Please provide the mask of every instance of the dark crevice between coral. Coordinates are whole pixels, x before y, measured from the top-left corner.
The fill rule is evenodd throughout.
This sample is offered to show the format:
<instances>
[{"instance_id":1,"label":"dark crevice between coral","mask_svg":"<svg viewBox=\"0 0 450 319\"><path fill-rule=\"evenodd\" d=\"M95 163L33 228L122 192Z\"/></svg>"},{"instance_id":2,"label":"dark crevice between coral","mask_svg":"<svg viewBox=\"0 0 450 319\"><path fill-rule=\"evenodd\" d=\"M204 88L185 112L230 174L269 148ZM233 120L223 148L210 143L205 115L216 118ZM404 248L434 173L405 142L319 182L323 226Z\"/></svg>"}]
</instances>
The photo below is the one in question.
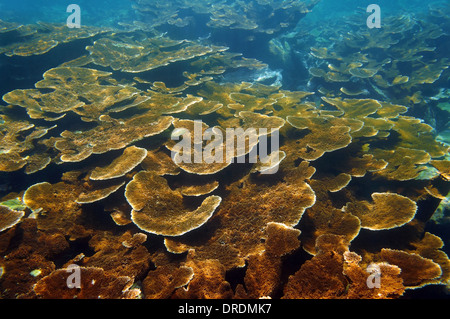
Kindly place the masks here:
<instances>
[{"instance_id":1,"label":"dark crevice between coral","mask_svg":"<svg viewBox=\"0 0 450 319\"><path fill-rule=\"evenodd\" d=\"M280 279L279 283L277 287L272 296L273 299L280 299L284 294L283 290L288 281L290 276L294 275L301 267L306 261L310 260L313 256L307 253L304 249L300 248L282 257L282 265Z\"/></svg>"},{"instance_id":2,"label":"dark crevice between coral","mask_svg":"<svg viewBox=\"0 0 450 319\"><path fill-rule=\"evenodd\" d=\"M86 238L82 238L74 240L67 240L69 244L69 248L64 251L56 256L52 259L57 269L61 268L67 263L75 258L81 254L85 257L89 257L95 254L95 250L90 247L89 243L90 237Z\"/></svg>"},{"instance_id":3,"label":"dark crevice between coral","mask_svg":"<svg viewBox=\"0 0 450 319\"><path fill-rule=\"evenodd\" d=\"M235 293L236 291L236 287L240 284L245 288L245 282L244 280L246 272L248 267L247 262L244 267L236 267L226 271L225 278L226 281L230 284L231 288Z\"/></svg>"},{"instance_id":4,"label":"dark crevice between coral","mask_svg":"<svg viewBox=\"0 0 450 319\"><path fill-rule=\"evenodd\" d=\"M407 243L419 240L416 227L407 224L401 227L394 229L373 231L375 230L361 229L357 237L351 242L350 251L360 254L364 252L369 252L376 253L380 251L384 248L397 249L413 249L415 248ZM402 241L398 240L402 237Z\"/></svg>"},{"instance_id":5,"label":"dark crevice between coral","mask_svg":"<svg viewBox=\"0 0 450 319\"><path fill-rule=\"evenodd\" d=\"M417 289L407 289L401 297L399 297L400 299L417 300L443 299L450 299L450 290L444 285L430 285Z\"/></svg>"}]
</instances>

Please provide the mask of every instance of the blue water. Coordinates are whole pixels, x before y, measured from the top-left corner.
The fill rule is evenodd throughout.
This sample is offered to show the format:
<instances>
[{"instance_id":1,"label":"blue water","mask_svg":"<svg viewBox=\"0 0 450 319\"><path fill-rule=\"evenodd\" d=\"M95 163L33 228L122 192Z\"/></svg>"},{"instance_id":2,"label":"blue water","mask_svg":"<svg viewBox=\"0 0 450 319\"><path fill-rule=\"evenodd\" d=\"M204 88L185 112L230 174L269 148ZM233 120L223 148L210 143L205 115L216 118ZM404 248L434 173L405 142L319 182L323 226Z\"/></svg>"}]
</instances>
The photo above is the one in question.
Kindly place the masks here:
<instances>
[{"instance_id":1,"label":"blue water","mask_svg":"<svg viewBox=\"0 0 450 319\"><path fill-rule=\"evenodd\" d=\"M106 26L108 27L116 25L121 21L131 21L134 17L134 12L131 7L133 1L129 0L94 0L96 1L82 0L77 1L71 0L60 0L56 1L40 0L18 0L16 1L0 0L0 19L7 21L16 22L24 24L34 23L39 21L59 23L65 23L70 13L65 12L69 4L78 4L81 9L82 24L94 26Z\"/></svg>"},{"instance_id":2,"label":"blue water","mask_svg":"<svg viewBox=\"0 0 450 319\"><path fill-rule=\"evenodd\" d=\"M69 4L78 4L82 11L82 23L86 25L103 26L113 26L120 22L129 22L135 20L135 15L132 6L134 2L130 0L60 0L56 1L40 0L19 0L15 1L5 0L0 0L0 19L7 21L12 21L25 24L40 21L61 23L65 23L68 16L66 9ZM384 16L426 12L430 5L445 4L449 1L441 0L432 1L414 0L380 0L376 1L372 0L321 0L314 8L312 13L308 14L304 21L316 21L338 20L344 17L355 13L365 15L365 9L368 5L373 3L378 4L381 8Z\"/></svg>"}]
</instances>

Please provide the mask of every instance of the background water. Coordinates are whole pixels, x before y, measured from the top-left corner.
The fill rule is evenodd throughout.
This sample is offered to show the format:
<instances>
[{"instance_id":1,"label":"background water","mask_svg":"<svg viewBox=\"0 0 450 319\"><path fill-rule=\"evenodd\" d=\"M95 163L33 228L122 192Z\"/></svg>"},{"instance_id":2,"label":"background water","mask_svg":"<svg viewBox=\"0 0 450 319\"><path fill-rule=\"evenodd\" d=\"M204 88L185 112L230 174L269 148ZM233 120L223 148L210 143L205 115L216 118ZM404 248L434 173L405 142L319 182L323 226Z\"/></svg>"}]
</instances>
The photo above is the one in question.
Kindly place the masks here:
<instances>
[{"instance_id":1,"label":"background water","mask_svg":"<svg viewBox=\"0 0 450 319\"><path fill-rule=\"evenodd\" d=\"M65 23L67 18L70 13L66 13L66 9L69 4L78 4L81 9L82 19L81 23L85 25L100 26L115 26L120 21L128 21L134 19L134 12L131 6L133 1L127 0L96 0L92 1L86 0L59 0L55 1L41 0L19 0L15 1L5 0L0 0L0 19L26 24L33 23L39 21L61 23Z\"/></svg>"},{"instance_id":2,"label":"background water","mask_svg":"<svg viewBox=\"0 0 450 319\"><path fill-rule=\"evenodd\" d=\"M22 23L33 23L39 21L65 23L68 15L65 10L69 4L78 4L82 11L82 23L87 25L104 26L113 26L119 22L133 21L134 17L134 12L131 7L133 3L131 0L59 0L55 1L43 0L0 0L0 19L7 21L12 21ZM378 4L382 10L382 15L386 16L422 12L426 12L429 6L448 2L444 0L429 1L419 0L361 0L323 0L314 7L313 11L302 22L336 20L355 13L356 12L366 15L365 10L369 4Z\"/></svg>"}]
</instances>

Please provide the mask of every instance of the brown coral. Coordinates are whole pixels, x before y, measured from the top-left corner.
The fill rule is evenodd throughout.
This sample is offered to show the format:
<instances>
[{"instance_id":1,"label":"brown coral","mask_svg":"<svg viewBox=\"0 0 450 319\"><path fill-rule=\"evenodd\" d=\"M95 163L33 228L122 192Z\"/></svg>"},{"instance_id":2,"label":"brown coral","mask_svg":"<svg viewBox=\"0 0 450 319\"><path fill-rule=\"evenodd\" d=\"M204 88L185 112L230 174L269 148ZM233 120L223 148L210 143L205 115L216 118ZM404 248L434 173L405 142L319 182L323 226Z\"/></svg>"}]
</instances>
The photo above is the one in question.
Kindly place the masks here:
<instances>
[{"instance_id":1,"label":"brown coral","mask_svg":"<svg viewBox=\"0 0 450 319\"><path fill-rule=\"evenodd\" d=\"M373 230L389 229L401 226L407 223L413 219L417 210L417 206L415 202L408 198L394 193L373 193L372 195L373 204L366 201L354 202L349 202L345 208L345 212L349 213L357 217L361 220L361 227Z\"/></svg>"},{"instance_id":2,"label":"brown coral","mask_svg":"<svg viewBox=\"0 0 450 319\"><path fill-rule=\"evenodd\" d=\"M371 264L364 269L359 263L361 257L351 252L346 252L344 255L345 264L344 265L344 273L348 278L350 282L347 297L349 299L393 299L403 295L405 290L405 289L401 275L401 269L397 266L386 263L381 263Z\"/></svg>"},{"instance_id":3,"label":"brown coral","mask_svg":"<svg viewBox=\"0 0 450 319\"><path fill-rule=\"evenodd\" d=\"M99 267L103 269L105 273L117 276L126 276L134 280L135 278L140 279L147 273L150 267L150 255L144 244L147 239L146 235L141 233L132 234L128 231L119 236L115 236L110 232L97 232L89 241L89 245L95 252L92 256L88 256L83 258L77 262L80 266L87 267Z\"/></svg>"},{"instance_id":4,"label":"brown coral","mask_svg":"<svg viewBox=\"0 0 450 319\"><path fill-rule=\"evenodd\" d=\"M180 187L180 193L185 196L200 196L208 194L214 191L219 186L219 182L215 181L212 181L212 182L204 184L196 185L184 185Z\"/></svg>"},{"instance_id":5,"label":"brown coral","mask_svg":"<svg viewBox=\"0 0 450 319\"><path fill-rule=\"evenodd\" d=\"M282 267L282 261L281 257L292 252L300 247L300 243L298 239L300 232L299 230L289 227L283 224L270 222L267 226L266 231L265 251L260 254L251 255L248 260L248 266L244 280L247 298L253 298L272 297L275 292L280 288L281 271Z\"/></svg>"},{"instance_id":6,"label":"brown coral","mask_svg":"<svg viewBox=\"0 0 450 319\"><path fill-rule=\"evenodd\" d=\"M351 143L352 139L350 134L351 128L347 125L346 121L337 118L317 117L304 118L289 116L286 121L294 127L301 130L307 130L307 134L304 138L291 142L289 147L296 150L299 157L306 160L315 160L327 152L331 152L346 147Z\"/></svg>"},{"instance_id":7,"label":"brown coral","mask_svg":"<svg viewBox=\"0 0 450 319\"><path fill-rule=\"evenodd\" d=\"M433 160L429 162L431 163L430 164L437 169L442 177L447 180L450 180L450 161L446 160Z\"/></svg>"},{"instance_id":8,"label":"brown coral","mask_svg":"<svg viewBox=\"0 0 450 319\"><path fill-rule=\"evenodd\" d=\"M50 155L45 152L45 148L43 149L36 147L36 142L47 134L50 130L56 127L37 127L33 124L27 121L19 121L3 116L0 121L0 135L2 142L0 149L0 171L5 172L11 172L19 170L25 167L25 173L30 174L43 169L49 164L51 160Z\"/></svg>"},{"instance_id":9,"label":"brown coral","mask_svg":"<svg viewBox=\"0 0 450 319\"><path fill-rule=\"evenodd\" d=\"M178 61L188 60L200 56L225 50L227 49L223 47L204 46L190 41L179 41L161 37L150 38L137 40L126 39L128 41L115 40L108 38L102 38L94 42L93 46L88 46L87 49L90 53L90 57L94 63L106 67L110 67L114 70L120 70L126 72L137 73L151 70ZM166 49L171 47L171 51Z\"/></svg>"},{"instance_id":10,"label":"brown coral","mask_svg":"<svg viewBox=\"0 0 450 319\"><path fill-rule=\"evenodd\" d=\"M348 244L358 236L361 228L361 221L355 216L334 206L330 194L330 187L333 191L334 185L329 185L326 179L312 179L311 185L316 195L316 204L310 208L306 210L305 214L300 222L302 231L302 245L304 250L313 255L316 253L315 248L317 239L322 235L331 234L340 236L340 240Z\"/></svg>"},{"instance_id":11,"label":"brown coral","mask_svg":"<svg viewBox=\"0 0 450 319\"><path fill-rule=\"evenodd\" d=\"M47 182L43 182L30 186L24 194L23 199L24 203L30 208L34 210L46 212L47 213L40 218L38 218L38 224L41 229L53 229L58 228L63 229L72 227L75 225L79 224L81 213L80 206L75 202L78 196L77 192L73 193L73 188L63 182L53 185Z\"/></svg>"},{"instance_id":12,"label":"brown coral","mask_svg":"<svg viewBox=\"0 0 450 319\"><path fill-rule=\"evenodd\" d=\"M318 240L317 248L319 253L309 261L306 261L296 273L290 277L284 289L283 299L294 299L298 298L313 299L319 299L336 298L344 293L348 282L343 274L343 258L342 254L346 251L346 246L337 236L331 235L322 235ZM320 267L325 267L329 270L325 272L320 271Z\"/></svg>"},{"instance_id":13,"label":"brown coral","mask_svg":"<svg viewBox=\"0 0 450 319\"><path fill-rule=\"evenodd\" d=\"M192 211L186 210L183 204L183 199L181 194L170 189L165 179L150 172L142 171L135 175L132 181L127 185L125 195L128 201L133 208L132 215L133 222L139 227L145 231L161 235L170 236L178 236L197 228L204 224L212 215L221 202L220 196L210 196L205 199L199 207Z\"/></svg>"},{"instance_id":14,"label":"brown coral","mask_svg":"<svg viewBox=\"0 0 450 319\"><path fill-rule=\"evenodd\" d=\"M181 238L166 240L166 245L170 251L180 253L194 248L198 259L217 259L229 269L235 267L242 267L245 263L247 256L258 254L264 250L264 244L260 241L267 236L265 232L267 226L270 222L281 223L290 227L297 225L307 208L313 206L315 202L315 193L305 181L314 173L307 164L294 169L286 174L285 180L281 179L271 182L265 180L264 176L247 176L229 186L229 194L223 201L211 221L211 233L204 233L208 237L195 240L188 238ZM213 226L220 222L221 227L217 229Z\"/></svg>"},{"instance_id":15,"label":"brown coral","mask_svg":"<svg viewBox=\"0 0 450 319\"><path fill-rule=\"evenodd\" d=\"M25 212L21 211L17 211L9 208L5 206L0 205L0 232L1 232L12 227L18 223L19 223L22 218L25 214Z\"/></svg>"},{"instance_id":16,"label":"brown coral","mask_svg":"<svg viewBox=\"0 0 450 319\"><path fill-rule=\"evenodd\" d=\"M122 24L126 30L107 32L92 28L71 31L56 25L38 24L27 27L0 21L1 53L20 56L13 61L29 61L28 55L50 56L50 50L68 41L76 48L86 38L93 38L83 54L46 71L34 86L15 89L2 96L8 105L0 110L0 169L6 181L0 183L3 223L0 227L0 297L5 298L286 298L398 298L408 289L450 282L450 262L443 249L444 239L425 231L428 218L436 223L448 199L448 145L441 142L446 132L437 137L431 115L438 100L449 98L445 89L430 98L447 77L449 62L441 57L442 47L434 48L445 35L445 13L433 22L405 17L387 20L386 28L370 31L351 25L313 30L319 43L311 49L308 92L285 89L302 86L286 73L271 84L259 75L270 76L269 65L214 44L223 35L239 36L235 49L252 42L260 44L259 56L270 54L285 66L296 61L298 45L312 38L301 28L292 28L315 2L259 0L231 4L226 0L194 0L155 1L140 0L135 10L146 23ZM170 38L171 31L192 26L191 22L206 23L212 37L194 40ZM67 279L76 264L82 276L81 288L68 288ZM49 175L35 174L37 181L21 177L46 169ZM270 138L273 150L257 154ZM228 141L221 139L231 130L236 134ZM439 114L446 112L445 103L439 102ZM153 27L170 32L158 35ZM426 122L415 117L427 113ZM327 39L333 39L333 46L326 47ZM289 36L276 36L290 29ZM184 146L175 142L183 137Z\"/></svg>"},{"instance_id":17,"label":"brown coral","mask_svg":"<svg viewBox=\"0 0 450 319\"><path fill-rule=\"evenodd\" d=\"M105 274L101 268L91 267L80 267L76 268L58 269L40 280L33 288L38 298L51 299L132 299L138 298L139 292L135 289L130 289L133 282L131 278L124 276L116 276L109 274ZM77 271L79 271L80 283L80 288L67 286L72 282L70 276Z\"/></svg>"},{"instance_id":18,"label":"brown coral","mask_svg":"<svg viewBox=\"0 0 450 319\"><path fill-rule=\"evenodd\" d=\"M0 261L3 269L0 284L2 298L34 298L32 287L40 279L54 271L56 267L53 261L55 257L68 250L69 244L63 234L56 232L49 233L39 230L36 219L30 218L24 218L21 223L0 235L1 236L7 236L9 232L11 237L20 234L20 240L15 242L10 240L3 252L4 256ZM12 245L18 246L11 250Z\"/></svg>"},{"instance_id":19,"label":"brown coral","mask_svg":"<svg viewBox=\"0 0 450 319\"><path fill-rule=\"evenodd\" d=\"M178 288L172 296L172 298L183 299L228 299L232 297L233 292L229 283L225 279L225 267L217 260L197 260L193 259L187 261L184 265L193 269L193 278L189 282L186 288L182 287Z\"/></svg>"},{"instance_id":20,"label":"brown coral","mask_svg":"<svg viewBox=\"0 0 450 319\"><path fill-rule=\"evenodd\" d=\"M311 299L376 299L397 298L403 294L405 289L400 275L401 271L398 267L385 263L378 264L375 268L381 271L371 274L370 268L363 268L360 264L362 258L355 253L349 251L339 236L333 235L323 235L318 238L316 246L317 253L310 261L306 261L298 271L290 277L285 289L283 298L288 299L300 298ZM372 279L368 276L380 276L380 286L375 286L370 285ZM325 272L318 270L322 267L326 267L329 271Z\"/></svg>"},{"instance_id":21,"label":"brown coral","mask_svg":"<svg viewBox=\"0 0 450 319\"><path fill-rule=\"evenodd\" d=\"M408 287L418 287L429 281L441 276L442 272L439 265L430 260L414 254L407 253L407 252L389 249L383 249L380 253L380 257L389 264L396 265L402 270L400 275L404 281L404 285Z\"/></svg>"},{"instance_id":22,"label":"brown coral","mask_svg":"<svg viewBox=\"0 0 450 319\"><path fill-rule=\"evenodd\" d=\"M149 272L143 283L143 293L146 299L165 299L171 297L175 290L187 285L192 279L194 275L194 272L192 268L187 266L182 266L178 267L174 265L167 265L160 266L155 270Z\"/></svg>"},{"instance_id":23,"label":"brown coral","mask_svg":"<svg viewBox=\"0 0 450 319\"><path fill-rule=\"evenodd\" d=\"M122 121L103 122L98 126L88 131L78 132L65 131L61 133L61 137L55 140L54 147L62 153L61 158L62 162L78 162L84 160L92 154L100 154L110 151L124 148L132 143L147 137L159 134L169 128L173 120L171 116L164 116L156 119L152 116L144 115L133 116L122 123Z\"/></svg>"},{"instance_id":24,"label":"brown coral","mask_svg":"<svg viewBox=\"0 0 450 319\"><path fill-rule=\"evenodd\" d=\"M9 41L5 41L0 48L0 53L10 56L24 56L41 55L46 53L57 46L61 43L66 43L85 38L89 38L109 30L91 27L69 29L65 24L53 24L42 22L32 25L19 25L12 23L1 21L2 27L2 33L6 34L16 32L15 37L11 37Z\"/></svg>"},{"instance_id":25,"label":"brown coral","mask_svg":"<svg viewBox=\"0 0 450 319\"><path fill-rule=\"evenodd\" d=\"M147 150L145 149L134 146L131 146L124 149L123 154L115 159L112 163L104 167L98 167L93 170L90 175L90 179L95 180L105 180L119 177L123 176L127 173L133 169L143 161L147 155Z\"/></svg>"}]
</instances>

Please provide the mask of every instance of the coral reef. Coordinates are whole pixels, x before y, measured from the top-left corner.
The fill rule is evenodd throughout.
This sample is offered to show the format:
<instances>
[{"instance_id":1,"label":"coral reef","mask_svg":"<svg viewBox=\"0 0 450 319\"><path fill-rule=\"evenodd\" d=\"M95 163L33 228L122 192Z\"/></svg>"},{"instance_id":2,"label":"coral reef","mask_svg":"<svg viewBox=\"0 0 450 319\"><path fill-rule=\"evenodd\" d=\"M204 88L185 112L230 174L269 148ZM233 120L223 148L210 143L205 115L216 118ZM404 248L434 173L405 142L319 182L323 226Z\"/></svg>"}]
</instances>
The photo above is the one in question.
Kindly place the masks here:
<instances>
[{"instance_id":1,"label":"coral reef","mask_svg":"<svg viewBox=\"0 0 450 319\"><path fill-rule=\"evenodd\" d=\"M268 69L266 62L214 42L215 35L237 32L269 40L295 30L295 25L317 2L256 0L232 2L200 0L153 1L137 0L135 9L142 20L117 31L88 28L73 31L59 25L23 25L0 21L0 36L13 39L0 46L5 58L45 57L58 45L82 39L91 40L79 56L47 70L33 86L5 92L0 110L0 172L6 180L19 179L13 189L2 189L0 205L0 298L101 298L120 299L277 298L394 299L422 286L450 286L450 262L442 239L426 226L444 220L449 194L449 144L431 123L420 118L427 103L442 104L450 97L425 90L438 85L448 76L449 61L431 44L446 35L442 23L404 18L387 20L382 30L350 30L332 46L311 46L309 87L296 89L246 78L232 82L227 76L236 72L250 73ZM169 30L189 26L194 19L207 16L206 27L216 34L209 39L176 39ZM66 286L73 269L80 271L80 289ZM256 149L276 142L280 146L250 161ZM333 38L342 28L324 28L323 34ZM232 129L232 139L222 138Z\"/></svg>"}]
</instances>

